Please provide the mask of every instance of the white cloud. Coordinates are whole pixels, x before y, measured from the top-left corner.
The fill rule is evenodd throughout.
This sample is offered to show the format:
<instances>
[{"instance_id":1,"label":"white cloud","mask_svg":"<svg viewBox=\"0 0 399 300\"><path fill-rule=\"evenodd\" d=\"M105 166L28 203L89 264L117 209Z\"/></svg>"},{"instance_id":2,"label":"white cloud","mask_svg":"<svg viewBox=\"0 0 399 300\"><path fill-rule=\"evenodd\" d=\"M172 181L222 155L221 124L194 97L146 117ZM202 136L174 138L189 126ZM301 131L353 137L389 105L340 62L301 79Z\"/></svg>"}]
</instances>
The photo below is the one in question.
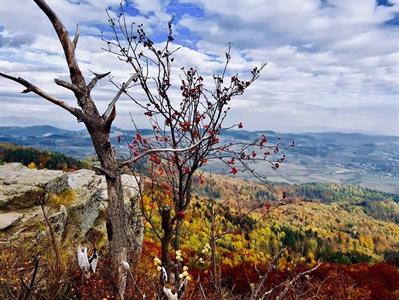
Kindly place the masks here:
<instances>
[{"instance_id":1,"label":"white cloud","mask_svg":"<svg viewBox=\"0 0 399 300\"><path fill-rule=\"evenodd\" d=\"M377 6L374 0L354 1L350 0L324 1L291 0L279 1L257 1L220 0L216 1L180 1L200 6L203 11L203 17L196 17L186 14L176 23L177 35L184 40L179 30L183 28L195 34L199 39L194 50L184 45L176 55L174 82L179 81L179 66L197 67L206 77L223 68L223 59L228 41L233 43L230 73L246 73L251 68L265 61L269 63L259 80L233 106L230 122L244 121L248 129L269 129L291 131L334 129L399 135L399 110L397 102L399 95L399 26L389 26L384 24L399 14L399 2L390 1L394 6ZM1 25L4 29L0 34L0 70L29 78L51 93L74 104L73 94L53 84L54 77L68 79L68 72L59 42L49 22L31 0L6 0L1 3ZM107 1L85 0L79 5L63 0L48 0L49 4L73 33L76 24L82 25L77 54L82 69L86 75L91 76L89 71L104 72L111 70L116 82L122 82L132 70L101 49L105 44L98 38L99 30L107 28L105 8L118 8L119 0ZM21 90L19 86L4 79L0 79L0 99L1 119L8 122L18 115L23 104L28 114L37 115L44 109L48 109L52 114L45 114L43 123L49 122L56 126L58 109L31 95L17 96ZM171 1L142 0L129 0L128 4L136 9L140 15L127 17L129 22L143 23L151 35L163 32L172 14L166 9ZM115 90L106 80L98 85L93 94L101 110L105 109L108 100L113 97ZM125 98L120 102L119 114L117 122L119 126L130 126L128 111L138 114L137 108ZM76 126L72 117L60 112L63 127ZM10 105L12 99L24 99L16 107ZM172 89L173 99L178 99L178 89Z\"/></svg>"},{"instance_id":2,"label":"white cloud","mask_svg":"<svg viewBox=\"0 0 399 300\"><path fill-rule=\"evenodd\" d=\"M247 96L255 99L264 98L264 115L276 119L276 112L266 99L279 100L281 115L302 116L297 121L293 117L287 126L276 125L272 128L295 128L297 122L311 123L316 128L319 121L329 123L328 127L340 127L344 124L353 130L372 130L389 134L399 134L398 120L399 110L397 99L399 95L399 53L399 26L387 26L383 24L395 17L399 11L399 5L389 6L377 6L375 1L290 1L234 1L199 1L205 13L201 21L188 15L182 18L180 25L189 28L200 36L200 41L197 45L200 51L213 53L228 42L233 42L246 61L241 62L242 66L255 62L268 61L269 65L265 70L261 79ZM351 111L350 122L343 122L344 118L336 119L336 112ZM308 108L315 105L320 108L316 111ZM391 126L381 126L380 122L388 124ZM375 121L379 126L370 126ZM256 127L264 127L264 125L252 125ZM331 109L337 110L333 115ZM368 111L370 116L364 117Z\"/></svg>"}]
</instances>

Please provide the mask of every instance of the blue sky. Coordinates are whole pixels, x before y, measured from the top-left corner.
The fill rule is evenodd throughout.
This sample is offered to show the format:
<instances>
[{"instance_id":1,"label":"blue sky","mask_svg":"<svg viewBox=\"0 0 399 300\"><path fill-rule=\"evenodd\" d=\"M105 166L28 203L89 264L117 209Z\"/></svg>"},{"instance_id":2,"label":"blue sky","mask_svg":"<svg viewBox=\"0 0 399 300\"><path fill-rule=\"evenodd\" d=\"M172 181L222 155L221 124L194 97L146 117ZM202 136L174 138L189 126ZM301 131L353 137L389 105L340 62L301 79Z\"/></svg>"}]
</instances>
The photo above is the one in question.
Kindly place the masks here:
<instances>
[{"instance_id":1,"label":"blue sky","mask_svg":"<svg viewBox=\"0 0 399 300\"><path fill-rule=\"evenodd\" d=\"M399 135L399 0L336 0L292 0L268 1L254 0L244 1L226 0L202 1L180 0L159 1L155 0L130 0L123 3L131 21L144 24L147 31L157 42L162 43L166 35L166 23L174 16L175 46L181 46L173 70L177 79L180 67L197 67L206 78L222 69L224 53L229 42L233 43L231 74L240 73L244 74L254 66L266 61L268 65L264 70L262 76L248 92L234 101L229 122L234 123L242 121L248 130L265 129L288 132L327 131L357 132ZM31 0L3 0L0 4L0 70L32 80L39 86L67 102L74 103L73 95L53 83L54 78L68 79L68 72L60 46L49 22ZM105 9L109 9L112 15L118 10L119 0L48 0L48 4L55 10L73 35L76 24L80 24L81 32L77 55L83 70L90 77L89 71L102 72L112 71L113 80L120 82L127 79L131 70L100 49L105 45L99 38L100 31L108 32ZM28 94L20 95L20 86L0 78L0 125L18 125L49 124L65 128L81 128L79 124L67 113L33 95ZM131 127L130 112L140 126L146 126L142 113L125 97L119 103L116 125L126 128ZM95 90L94 97L99 107L102 111L116 91L106 79ZM172 95L178 100L178 90L172 90Z\"/></svg>"}]
</instances>

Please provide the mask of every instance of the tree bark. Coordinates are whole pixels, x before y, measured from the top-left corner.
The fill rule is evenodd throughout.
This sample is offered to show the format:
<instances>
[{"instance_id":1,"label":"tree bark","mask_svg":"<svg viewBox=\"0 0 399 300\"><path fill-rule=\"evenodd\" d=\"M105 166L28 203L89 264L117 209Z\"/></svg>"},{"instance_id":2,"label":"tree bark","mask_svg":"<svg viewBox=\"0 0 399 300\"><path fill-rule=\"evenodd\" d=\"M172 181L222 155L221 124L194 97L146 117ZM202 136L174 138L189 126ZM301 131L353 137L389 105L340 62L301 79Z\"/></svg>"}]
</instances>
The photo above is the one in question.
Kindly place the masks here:
<instances>
[{"instance_id":1,"label":"tree bark","mask_svg":"<svg viewBox=\"0 0 399 300\"><path fill-rule=\"evenodd\" d=\"M100 116L85 123L93 142L93 144L102 168L105 174L108 198L108 204L106 212L107 218L106 223L109 253L111 260L111 272L117 284L117 292L116 290L117 299L124 299L124 295L127 279L127 272L122 269L122 261L128 261L129 246L127 231L127 218L124 199L121 174L116 157L109 138L110 131L110 127Z\"/></svg>"},{"instance_id":2,"label":"tree bark","mask_svg":"<svg viewBox=\"0 0 399 300\"><path fill-rule=\"evenodd\" d=\"M171 283L171 266L172 264L169 250L171 241L173 234L173 230L171 224L171 216L170 207L166 206L164 207L163 207L161 216L162 220L162 224L163 234L161 241L161 258L163 267L166 269L167 274L168 278L167 283ZM162 281L162 276L161 278L161 283Z\"/></svg>"},{"instance_id":3,"label":"tree bark","mask_svg":"<svg viewBox=\"0 0 399 300\"><path fill-rule=\"evenodd\" d=\"M128 249L127 226L126 219L124 198L121 175L112 145L109 140L109 128L98 128L96 123L86 123L87 128L92 138L93 144L102 168L106 171L105 175L106 179L108 199L107 216L107 231L109 251L113 270L117 270L118 264L118 255L124 248Z\"/></svg>"}]
</instances>

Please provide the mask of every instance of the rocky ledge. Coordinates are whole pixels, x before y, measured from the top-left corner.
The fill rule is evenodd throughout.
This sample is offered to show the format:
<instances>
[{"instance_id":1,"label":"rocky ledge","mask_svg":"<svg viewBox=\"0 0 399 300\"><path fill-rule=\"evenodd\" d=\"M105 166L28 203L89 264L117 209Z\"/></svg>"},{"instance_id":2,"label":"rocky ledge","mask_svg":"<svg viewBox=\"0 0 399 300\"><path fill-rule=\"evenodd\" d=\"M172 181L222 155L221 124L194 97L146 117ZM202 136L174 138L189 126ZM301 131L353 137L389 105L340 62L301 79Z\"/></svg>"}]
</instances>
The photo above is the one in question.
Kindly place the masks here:
<instances>
[{"instance_id":1,"label":"rocky ledge","mask_svg":"<svg viewBox=\"0 0 399 300\"><path fill-rule=\"evenodd\" d=\"M105 233L104 209L107 205L107 193L105 176L96 175L94 171L83 169L72 172L67 172L52 170L43 170L29 169L19 163L8 163L0 167L0 233L19 237L19 234L29 232L28 228L35 227L31 225L43 221L43 214L41 210L40 203L44 204L45 210L56 231L62 236L72 227L74 238L83 238L94 231ZM141 224L138 209L134 207L135 201L131 201L136 194L137 186L135 177L123 174L122 181L124 192L124 199L133 223L131 228L135 231L135 235L140 234Z\"/></svg>"}]
</instances>

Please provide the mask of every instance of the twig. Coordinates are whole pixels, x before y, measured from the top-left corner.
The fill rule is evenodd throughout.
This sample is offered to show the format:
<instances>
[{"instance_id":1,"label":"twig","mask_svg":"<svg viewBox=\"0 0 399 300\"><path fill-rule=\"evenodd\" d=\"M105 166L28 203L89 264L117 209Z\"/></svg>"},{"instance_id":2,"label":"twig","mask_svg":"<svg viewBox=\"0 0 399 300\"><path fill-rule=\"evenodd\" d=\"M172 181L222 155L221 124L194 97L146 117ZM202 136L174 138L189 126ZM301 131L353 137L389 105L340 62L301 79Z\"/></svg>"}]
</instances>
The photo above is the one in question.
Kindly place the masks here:
<instances>
[{"instance_id":1,"label":"twig","mask_svg":"<svg viewBox=\"0 0 399 300\"><path fill-rule=\"evenodd\" d=\"M60 277L60 259L59 250L57 244L56 238L51 224L45 211L45 209L43 203L44 202L40 202L40 206L47 226L49 228L51 240L51 244L56 257L56 269L57 279L61 278Z\"/></svg>"},{"instance_id":2,"label":"twig","mask_svg":"<svg viewBox=\"0 0 399 300\"><path fill-rule=\"evenodd\" d=\"M27 300L29 297L32 291L35 281L37 273L39 266L39 258L35 256L34 258L35 262L34 269L29 286L26 286L21 276L20 278L26 289L26 292L24 296L23 300Z\"/></svg>"}]
</instances>

